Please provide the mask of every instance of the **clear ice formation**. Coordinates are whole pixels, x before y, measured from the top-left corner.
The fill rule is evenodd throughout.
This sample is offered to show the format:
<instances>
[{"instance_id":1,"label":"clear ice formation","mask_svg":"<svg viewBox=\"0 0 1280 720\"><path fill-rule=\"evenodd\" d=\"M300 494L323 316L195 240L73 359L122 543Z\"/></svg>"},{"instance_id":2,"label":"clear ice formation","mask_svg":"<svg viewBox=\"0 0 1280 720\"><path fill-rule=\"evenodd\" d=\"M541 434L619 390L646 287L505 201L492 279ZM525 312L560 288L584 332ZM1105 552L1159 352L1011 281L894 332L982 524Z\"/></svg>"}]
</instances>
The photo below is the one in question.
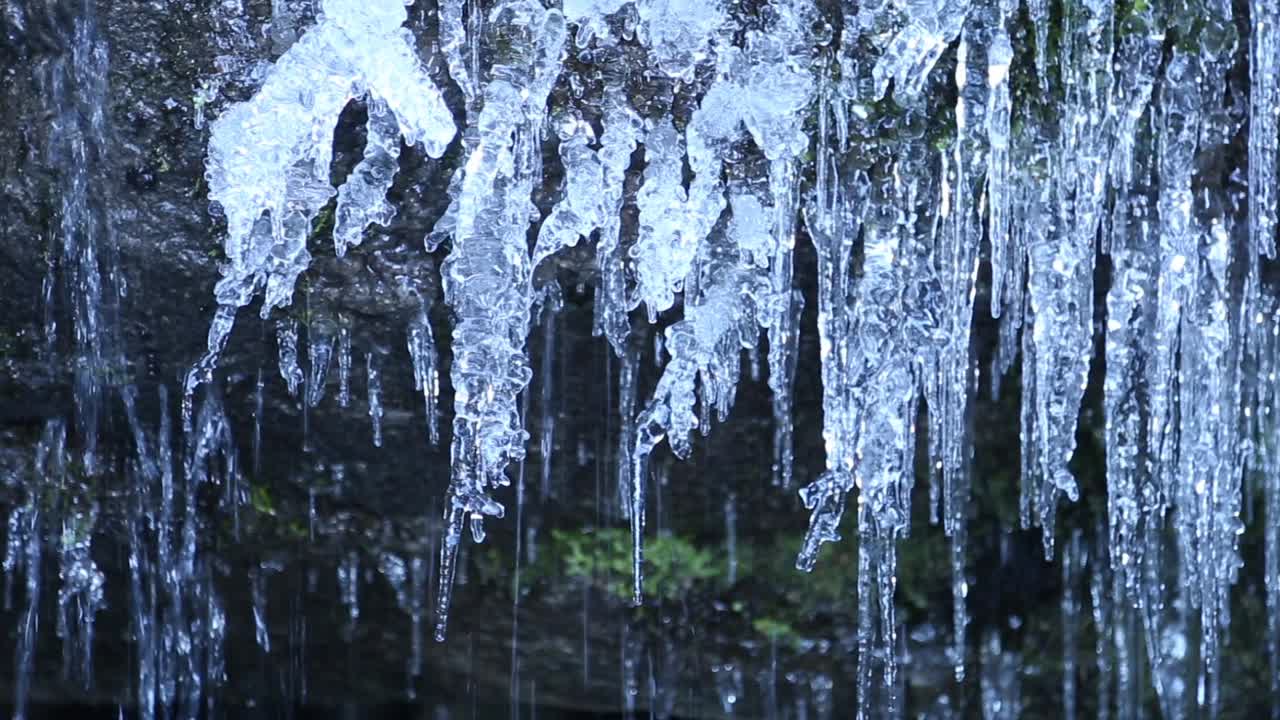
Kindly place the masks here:
<instances>
[{"instance_id":1,"label":"clear ice formation","mask_svg":"<svg viewBox=\"0 0 1280 720\"><path fill-rule=\"evenodd\" d=\"M504 508L491 495L492 488L509 484L505 471L509 463L523 459L527 435L520 422L519 397L532 376L523 347L531 322L533 260L577 241L576 233L549 231L531 258L526 238L534 213L532 190L541 173L541 142L547 97L558 76L567 30L563 15L532 0L499 4L485 20L489 32L504 39L489 71L490 79L477 103L481 105L476 122L480 132L466 159L451 230L452 250L441 268L445 298L455 314L451 376L455 394L451 478L445 509L447 528L441 550L436 637L444 638L459 543L467 522L477 543L484 538L483 517L504 515Z\"/></svg>"},{"instance_id":2,"label":"clear ice formation","mask_svg":"<svg viewBox=\"0 0 1280 720\"><path fill-rule=\"evenodd\" d=\"M1090 382L1100 383L1106 470L1106 548L1085 556L1076 537L1067 547L1065 626L1071 636L1080 625L1086 586L1096 621L1114 627L1096 640L1114 661L1117 706L1133 708L1136 647L1145 643L1160 704L1174 718L1190 703L1186 655L1164 646L1171 633L1200 632L1197 704L1215 708L1227 598L1241 563L1243 467L1263 477L1269 648L1280 658L1280 470L1275 356L1280 315L1261 260L1275 257L1280 13L1273 1L1252 0L1242 39L1229 0L1184 0L1177 4L1083 0L1061 14L1047 1L977 0L892 0L820 10L807 0L773 0L750 12L715 0L567 0L559 10L532 0L507 0L486 9L440 0L438 49L463 102L462 162L448 185L449 207L426 240L428 251L449 244L440 274L451 315L452 465L441 548L436 635L443 637L465 524L480 542L485 518L505 514L497 494L528 444L520 406L532 375L525 348L544 289L534 283L539 264L578 243L595 243L595 329L620 357L617 491L633 535L634 600L642 603L647 476L662 441L680 458L732 407L745 351L766 356L776 431L772 479L784 488L792 481L791 392L801 334L816 332L821 370L824 471L799 491L810 518L796 566L813 569L823 543L836 541L851 494L859 543L858 717L897 706L896 548L910 525L918 434L926 432L930 515L951 539L955 672L965 671L967 518L973 482L972 403L983 382L998 396L1007 375L1020 369L1021 523L1041 528L1046 554L1053 555L1057 505L1083 493L1074 466L1081 410ZM252 100L228 108L212 125L207 181L228 222L227 258L207 351L185 382L184 424L191 427L194 390L209 380L237 310L264 290L263 316L286 305L306 264L311 222L336 193L328 181L334 126L344 105L367 97L369 138L361 161L336 195L335 251L352 252L367 227L394 216L385 195L397 173L401 139L439 158L455 137L453 115L410 41L401 0L326 0L317 23L287 49ZM994 635L981 641L983 716L1016 717L1020 688ZM408 347L434 442L439 386L436 341L423 314L410 322ZM808 237L817 259L816 329L802 326L803 295L794 280L796 239ZM639 395L637 335L643 319L666 326L655 340L661 373L650 396ZM279 332L281 372L293 393L303 382L291 320ZM979 367L972 329L981 312L996 320L998 341L989 366ZM368 411L381 445L381 357L367 356ZM313 342L309 399L318 397L334 341ZM553 147L559 182L545 214L532 202ZM1227 176L1222 165L1242 127L1248 129L1247 170ZM341 403L347 403L352 349L346 329L338 340ZM1230 75L1238 48L1248 49L1248 93ZM544 478L553 441L543 421ZM595 71L589 83L564 72Z\"/></svg>"},{"instance_id":3,"label":"clear ice formation","mask_svg":"<svg viewBox=\"0 0 1280 720\"><path fill-rule=\"evenodd\" d=\"M336 193L329 182L333 133L343 108L356 97L370 99L369 139L364 158L338 193L334 241L339 256L358 242L368 224L389 221L392 211L383 198L395 172L399 138L410 144L420 144L430 157L440 157L455 134L454 122L439 90L427 74L404 22L408 16L401 0L323 0L321 21L305 33L276 63L259 91L248 101L231 106L211 124L206 176L210 200L220 206L227 219L226 263L215 293L219 307L210 329L206 353L189 373L184 386L183 424L189 428L194 390L207 381L229 336L237 309L248 305L259 291L265 292L261 313L265 319L273 309L289 305L297 278L308 266L311 222Z\"/></svg>"}]
</instances>

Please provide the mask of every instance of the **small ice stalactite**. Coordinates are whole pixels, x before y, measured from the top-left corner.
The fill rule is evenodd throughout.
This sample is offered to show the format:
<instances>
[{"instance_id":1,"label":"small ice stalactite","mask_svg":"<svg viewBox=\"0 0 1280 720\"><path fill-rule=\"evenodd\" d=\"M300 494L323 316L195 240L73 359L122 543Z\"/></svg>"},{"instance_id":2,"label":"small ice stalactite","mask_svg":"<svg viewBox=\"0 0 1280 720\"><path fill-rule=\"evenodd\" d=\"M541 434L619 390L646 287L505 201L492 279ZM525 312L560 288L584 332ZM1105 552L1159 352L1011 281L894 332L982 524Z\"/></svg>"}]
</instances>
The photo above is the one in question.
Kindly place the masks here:
<instances>
[{"instance_id":1,"label":"small ice stalactite","mask_svg":"<svg viewBox=\"0 0 1280 720\"><path fill-rule=\"evenodd\" d=\"M347 618L344 627L344 632L349 639L356 630L360 615L359 587L360 583L360 567L359 556L353 551L349 551L339 562L337 568L337 581L341 601L347 613Z\"/></svg>"},{"instance_id":2,"label":"small ice stalactite","mask_svg":"<svg viewBox=\"0 0 1280 720\"><path fill-rule=\"evenodd\" d=\"M639 238L632 254L635 263L636 295L630 300L629 305L645 304L651 321L674 304L676 294L690 270L700 237L696 235L692 224L683 218L694 214L687 206L687 192L681 182L684 146L673 124L664 120L648 131L644 140L645 165L644 180L636 200L639 211Z\"/></svg>"},{"instance_id":3,"label":"small ice stalactite","mask_svg":"<svg viewBox=\"0 0 1280 720\"><path fill-rule=\"evenodd\" d=\"M366 379L368 414L371 422L372 432L372 441L375 447L381 447L383 443L383 419L384 413L382 401L381 366L381 359L373 350L366 355Z\"/></svg>"},{"instance_id":4,"label":"small ice stalactite","mask_svg":"<svg viewBox=\"0 0 1280 720\"><path fill-rule=\"evenodd\" d=\"M310 370L306 383L306 402L309 407L317 407L324 396L334 348L334 338L321 332L314 323L308 330L308 359L310 366Z\"/></svg>"},{"instance_id":5,"label":"small ice stalactite","mask_svg":"<svg viewBox=\"0 0 1280 720\"><path fill-rule=\"evenodd\" d=\"M388 225L395 215L395 209L386 199L386 193L390 188L398 171L401 132L396 115L384 100L373 98L368 103L368 131L363 159L356 165L347 181L339 188L335 213L334 239L335 253L342 258L347 250L360 244L365 230L370 224Z\"/></svg>"},{"instance_id":6,"label":"small ice stalactite","mask_svg":"<svg viewBox=\"0 0 1280 720\"><path fill-rule=\"evenodd\" d=\"M184 385L183 428L190 428L194 390L209 381L230 333L236 312L264 289L263 317L290 302L297 277L307 268L311 257L306 247L312 220L336 193L329 182L332 140L340 113L353 98L370 97L370 143L349 187L337 190L340 205L335 240L340 255L368 224L389 218L383 197L393 174L393 126L409 145L421 143L429 157L440 157L456 133L451 113L419 60L410 33L401 27L407 16L402 0L324 0L321 20L279 58L254 98L228 108L211 126L207 176L210 200L220 205L227 218L226 263L215 293L219 307L210 329L206 352L189 372Z\"/></svg>"},{"instance_id":7,"label":"small ice stalactite","mask_svg":"<svg viewBox=\"0 0 1280 720\"><path fill-rule=\"evenodd\" d=\"M299 363L298 347L299 333L297 320L287 319L280 321L277 325L277 340L279 373L284 380L290 395L296 397L304 380L304 374Z\"/></svg>"},{"instance_id":8,"label":"small ice stalactite","mask_svg":"<svg viewBox=\"0 0 1280 720\"><path fill-rule=\"evenodd\" d=\"M425 309L411 321L408 332L408 347L414 374L414 389L423 394L428 438L432 446L439 445L439 425L437 405L440 393L437 352L434 337Z\"/></svg>"},{"instance_id":9,"label":"small ice stalactite","mask_svg":"<svg viewBox=\"0 0 1280 720\"><path fill-rule=\"evenodd\" d=\"M551 493L551 485L558 409L554 392L557 351L557 332L558 316L564 304L559 286L553 283L543 290L542 310L543 322L542 366L539 431L540 493L546 499Z\"/></svg>"},{"instance_id":10,"label":"small ice stalactite","mask_svg":"<svg viewBox=\"0 0 1280 720\"><path fill-rule=\"evenodd\" d=\"M352 342L350 328L344 326L339 330L338 343L339 388L337 400L340 407L348 407L350 400L350 384L352 361Z\"/></svg>"},{"instance_id":11,"label":"small ice stalactite","mask_svg":"<svg viewBox=\"0 0 1280 720\"><path fill-rule=\"evenodd\" d=\"M620 89L605 89L603 129L597 154L603 169L601 207L603 218L596 247L596 255L600 276L596 291L598 300L595 304L593 333L607 337L619 357L627 354L626 342L630 329L626 292L627 284L627 268L626 253L620 248L621 218L626 174L630 166L632 154L643 138L642 120L630 106L628 99Z\"/></svg>"}]
</instances>

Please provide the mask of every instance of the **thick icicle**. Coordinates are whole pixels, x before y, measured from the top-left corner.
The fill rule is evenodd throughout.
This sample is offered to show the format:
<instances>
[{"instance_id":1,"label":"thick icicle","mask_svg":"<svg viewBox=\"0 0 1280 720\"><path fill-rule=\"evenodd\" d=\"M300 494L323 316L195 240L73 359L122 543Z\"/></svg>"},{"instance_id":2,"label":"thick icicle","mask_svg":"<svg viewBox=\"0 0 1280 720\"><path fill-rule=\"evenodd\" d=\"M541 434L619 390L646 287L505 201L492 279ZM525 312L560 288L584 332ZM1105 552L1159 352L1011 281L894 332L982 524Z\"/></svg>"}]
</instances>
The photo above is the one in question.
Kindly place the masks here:
<instances>
[{"instance_id":1,"label":"thick icicle","mask_svg":"<svg viewBox=\"0 0 1280 720\"><path fill-rule=\"evenodd\" d=\"M1111 109L1116 116L1116 141L1110 170L1115 197L1106 244L1111 258L1112 278L1106 301L1104 407L1110 563L1118 586L1135 595L1144 544L1141 524L1162 502L1149 464L1141 461L1156 449L1143 423L1151 401L1145 390L1144 368L1150 360L1160 288L1157 284L1160 249L1159 226L1152 216L1151 200L1153 140L1149 131L1152 116L1148 111L1163 42L1163 33L1156 29L1151 8L1133 12L1126 20L1130 31L1122 34L1118 55L1125 60L1126 71L1117 77Z\"/></svg>"},{"instance_id":2,"label":"thick icicle","mask_svg":"<svg viewBox=\"0 0 1280 720\"><path fill-rule=\"evenodd\" d=\"M938 282L926 262L917 231L921 211L936 195L923 146L915 143L871 178L865 212L862 276L850 292L846 254L858 222L849 216L864 179L849 183L848 195L838 196L833 218L827 221L809 216L809 226L819 253L819 298L825 301L819 311L824 381L824 436L827 448L827 472L800 492L812 517L796 567L811 570L821 543L835 541L847 493L857 486L859 544L858 718L873 715L877 704L892 708L899 702L895 688L897 633L893 598L896 581L896 542L906 532L910 517L910 490L914 482L915 420L924 361L937 345L938 325L929 290ZM878 666L884 678L878 688L871 685Z\"/></svg>"},{"instance_id":3,"label":"thick icicle","mask_svg":"<svg viewBox=\"0 0 1280 720\"><path fill-rule=\"evenodd\" d=\"M636 200L639 211L639 238L631 254L635 264L636 294L629 304L633 306L642 302L646 305L651 322L657 319L657 314L670 308L692 267L698 243L718 214L708 220L706 214L688 206L689 200L682 182L684 144L670 120L663 120L645 135L645 163L644 180Z\"/></svg>"},{"instance_id":4,"label":"thick icicle","mask_svg":"<svg viewBox=\"0 0 1280 720\"><path fill-rule=\"evenodd\" d=\"M1280 123L1277 117L1277 109L1280 105L1280 4L1267 0L1250 0L1249 66L1250 70L1248 187L1251 248L1253 253L1273 258L1276 251L1275 238L1277 218L1277 145Z\"/></svg>"},{"instance_id":5,"label":"thick icicle","mask_svg":"<svg viewBox=\"0 0 1280 720\"><path fill-rule=\"evenodd\" d=\"M516 400L532 376L523 349L530 321L532 265L525 240L532 209L531 194L537 170L546 99L559 72L560 58L566 35L565 18L557 10L548 11L532 0L518 0L495 7L488 20L496 51L477 124L482 132L470 155L460 191L452 251L442 268L445 296L455 315L452 374L455 402L451 479L445 511L446 526L440 561L440 589L437 596L436 639L444 638L458 549L464 524L469 519L476 542L483 539L483 517L503 515L503 508L489 494L493 487L509 484L504 472L509 462L523 459L526 434L521 426Z\"/></svg>"},{"instance_id":6,"label":"thick icicle","mask_svg":"<svg viewBox=\"0 0 1280 720\"><path fill-rule=\"evenodd\" d=\"M1038 151L1050 173L1049 206L1053 214L1031 239L1028 249L1028 282L1031 327L1024 343L1024 437L1024 488L1031 488L1035 522L1041 527L1046 554L1052 554L1056 505L1059 495L1076 501L1079 489L1068 465L1075 452L1077 419L1087 382L1093 346L1093 280L1096 241L1103 213L1106 173L1111 157L1110 119L1106 113L1112 85L1113 5L1112 0L1098 0L1065 17L1060 61L1064 117L1051 140L1046 134ZM1045 133L1043 126L1032 132Z\"/></svg>"}]
</instances>

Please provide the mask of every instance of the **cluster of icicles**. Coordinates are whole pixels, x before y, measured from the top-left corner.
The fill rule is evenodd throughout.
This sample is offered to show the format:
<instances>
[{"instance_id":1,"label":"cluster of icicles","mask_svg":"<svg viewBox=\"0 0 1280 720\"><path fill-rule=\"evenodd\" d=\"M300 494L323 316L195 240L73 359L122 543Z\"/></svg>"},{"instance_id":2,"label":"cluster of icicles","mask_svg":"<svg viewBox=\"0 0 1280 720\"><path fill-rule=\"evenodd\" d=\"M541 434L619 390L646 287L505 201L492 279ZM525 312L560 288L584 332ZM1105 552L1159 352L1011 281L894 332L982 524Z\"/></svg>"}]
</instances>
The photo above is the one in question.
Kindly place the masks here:
<instances>
[{"instance_id":1,"label":"cluster of icicles","mask_svg":"<svg viewBox=\"0 0 1280 720\"><path fill-rule=\"evenodd\" d=\"M569 0L550 10L538 0L506 0L488 8L439 0L437 49L466 106L452 110L420 60L401 0L325 0L317 21L278 61L253 99L227 108L210 126L208 192L227 217L226 263L207 351L185 383L184 422L190 428L192 393L211 378L237 312L264 292L263 317L290 302L295 281L306 268L312 221L336 194L334 241L339 256L396 213L386 200L403 142L438 158L459 142L463 159L448 187L449 207L425 241L428 251L447 242L443 292L454 317L452 467L441 556L437 637L443 637L457 552L466 525L480 542L485 518L504 514L494 492L526 450L519 400L531 377L525 346L535 308L554 292L534 284L537 264L568 246L592 241L598 265L595 327L621 359L622 453L616 476L634 537L635 598L641 600L647 463L664 439L678 457L732 405L744 350L765 347L776 422L776 481L791 485L792 385L802 300L792 281L795 239L808 236L816 250L826 471L799 490L812 519L796 565L810 570L854 494L859 536L859 716L894 687L896 545L909 526L917 409L927 407L932 503L952 541L957 674L964 666L966 516L971 478L971 408L981 372L991 372L992 388L1021 359L1022 522L1042 527L1046 553L1052 553L1056 504L1080 494L1069 466L1095 344L1095 313L1105 317L1105 440L1109 548L1116 604L1139 608L1153 638L1175 621L1200 630L1200 703L1216 706L1222 628L1238 567L1242 495L1264 483L1270 650L1280 651L1280 428L1275 411L1279 301L1261 273L1276 251L1277 112L1280 108L1280 5L1254 0L1245 19L1226 0L947 0L844 3L842 17L824 16L810 0L775 0L740 18L723 2ZM640 306L651 321L675 306L683 315L662 336L667 363L649 400L635 404L636 351L627 338ZM333 133L344 105L363 96L370 110L364 158L339 189L329 185ZM999 319L999 347L991 368L978 368L971 335L981 266L990 262L989 313ZM419 320L409 332L417 385L431 404L439 393L431 326ZM564 181L559 201L544 218L531 202L550 135L555 135ZM1183 658L1150 641L1153 679L1167 708L1178 707L1182 685L1164 681ZM281 342L282 372L297 388L296 329ZM1102 256L1111 270L1105 308L1094 311L1094 279ZM597 74L553 95L570 64ZM381 415L371 359L369 414ZM692 97L692 112L676 118L674 97ZM634 203L638 223L623 225L627 203ZM627 195L627 175L640 175L637 193Z\"/></svg>"}]
</instances>

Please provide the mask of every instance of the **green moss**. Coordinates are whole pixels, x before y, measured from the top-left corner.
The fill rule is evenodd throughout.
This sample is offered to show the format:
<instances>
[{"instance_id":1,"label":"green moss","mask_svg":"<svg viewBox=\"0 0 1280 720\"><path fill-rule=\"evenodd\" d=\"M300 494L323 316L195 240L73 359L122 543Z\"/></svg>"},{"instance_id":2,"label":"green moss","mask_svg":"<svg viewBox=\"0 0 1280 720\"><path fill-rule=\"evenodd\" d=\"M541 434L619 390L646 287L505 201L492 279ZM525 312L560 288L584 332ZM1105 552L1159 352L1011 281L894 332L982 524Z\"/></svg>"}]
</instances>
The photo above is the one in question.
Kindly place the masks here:
<instances>
[{"instance_id":1,"label":"green moss","mask_svg":"<svg viewBox=\"0 0 1280 720\"><path fill-rule=\"evenodd\" d=\"M754 631L775 643L782 644L794 645L800 641L801 636L792 625L787 622L770 617L761 617L753 620L751 624Z\"/></svg>"},{"instance_id":2,"label":"green moss","mask_svg":"<svg viewBox=\"0 0 1280 720\"><path fill-rule=\"evenodd\" d=\"M310 244L314 242L322 243L332 236L335 224L335 213L336 203L332 200L322 208L312 222L311 233L308 242Z\"/></svg>"},{"instance_id":3,"label":"green moss","mask_svg":"<svg viewBox=\"0 0 1280 720\"><path fill-rule=\"evenodd\" d=\"M552 532L552 556L562 560L565 576L588 580L621 599L631 598L631 537L628 531L619 528L603 530L572 532L557 530ZM719 578L726 569L710 550L699 548L684 538L670 535L649 539L645 549L645 586L647 595L668 600L678 599L693 590L697 585Z\"/></svg>"},{"instance_id":4,"label":"green moss","mask_svg":"<svg viewBox=\"0 0 1280 720\"><path fill-rule=\"evenodd\" d=\"M260 514L268 516L275 517L277 512L269 489L261 485L253 485L250 492L250 502L253 508Z\"/></svg>"}]
</instances>

